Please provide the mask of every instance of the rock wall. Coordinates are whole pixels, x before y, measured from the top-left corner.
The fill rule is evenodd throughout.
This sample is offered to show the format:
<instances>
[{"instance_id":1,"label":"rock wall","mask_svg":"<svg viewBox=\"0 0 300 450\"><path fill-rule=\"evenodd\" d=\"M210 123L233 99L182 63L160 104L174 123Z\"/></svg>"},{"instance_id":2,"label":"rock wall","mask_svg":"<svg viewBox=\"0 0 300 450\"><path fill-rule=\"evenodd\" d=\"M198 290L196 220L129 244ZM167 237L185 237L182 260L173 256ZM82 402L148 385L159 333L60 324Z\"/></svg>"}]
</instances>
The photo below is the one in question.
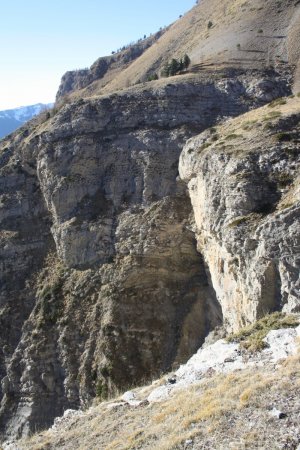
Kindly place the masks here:
<instances>
[{"instance_id":1,"label":"rock wall","mask_svg":"<svg viewBox=\"0 0 300 450\"><path fill-rule=\"evenodd\" d=\"M87 404L96 395L103 399L115 389L133 385L184 361L195 352L211 329L222 323L222 312L201 254L197 252L195 238L190 226L191 204L182 184L178 179L178 159L182 148L187 139L212 125L223 117L236 116L267 101L289 92L286 81L275 76L252 73L248 75L192 84L169 80L102 97L77 101L65 106L51 119L39 124L35 122L1 143L1 267L0 328L1 350L0 359L1 390L0 429L3 437L18 436L51 424L55 416L61 415L66 408L75 408Z\"/></svg>"},{"instance_id":2,"label":"rock wall","mask_svg":"<svg viewBox=\"0 0 300 450\"><path fill-rule=\"evenodd\" d=\"M271 311L283 309L288 312L300 312L300 295L299 272L300 265L299 178L300 161L299 156L299 130L300 109L299 100L295 98L288 101L281 100L257 111L246 115L212 131L207 131L187 143L180 159L180 176L187 184L195 215L198 248L207 264L218 300L221 304L225 325L230 329L236 330L241 326L253 321Z\"/></svg>"}]
</instances>

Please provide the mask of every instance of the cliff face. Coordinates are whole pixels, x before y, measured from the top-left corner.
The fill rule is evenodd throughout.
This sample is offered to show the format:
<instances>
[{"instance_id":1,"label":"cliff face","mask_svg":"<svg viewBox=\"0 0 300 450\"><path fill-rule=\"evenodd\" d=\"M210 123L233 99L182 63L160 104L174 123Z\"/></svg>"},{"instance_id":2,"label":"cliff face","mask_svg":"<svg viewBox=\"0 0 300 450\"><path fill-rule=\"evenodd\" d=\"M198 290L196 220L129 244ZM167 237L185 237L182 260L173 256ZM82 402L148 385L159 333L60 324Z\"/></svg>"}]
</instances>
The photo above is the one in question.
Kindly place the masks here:
<instances>
[{"instance_id":1,"label":"cliff face","mask_svg":"<svg viewBox=\"0 0 300 450\"><path fill-rule=\"evenodd\" d=\"M197 251L195 238L190 226L191 204L184 187L178 179L178 159L185 140L213 125L220 117L235 116L289 92L286 81L274 74L253 74L191 83L174 81L153 83L148 87L139 87L108 96L74 102L64 107L50 120L29 126L1 143L1 307L1 433L6 436L16 436L48 425L67 408L85 405L96 395L103 398L114 389L134 384L185 360L199 347L210 330L222 323L223 304L217 297L213 270L208 271L201 254Z\"/></svg>"},{"instance_id":2,"label":"cliff face","mask_svg":"<svg viewBox=\"0 0 300 450\"><path fill-rule=\"evenodd\" d=\"M103 87L124 70L134 61L137 59L161 37L168 28L165 28L152 35L147 38L141 39L136 42L125 47L109 56L100 57L99 59L94 62L90 68L65 72L63 76L57 93L56 100L59 102L63 97L72 93L78 96L78 90L81 90L87 87L85 94L90 95ZM146 80L146 74L144 74L144 80ZM82 96L82 91L79 95Z\"/></svg>"},{"instance_id":3,"label":"cliff face","mask_svg":"<svg viewBox=\"0 0 300 450\"><path fill-rule=\"evenodd\" d=\"M213 131L207 131L187 143L180 159L180 174L187 184L192 202L196 224L195 228L199 250L203 256L208 267L217 298L221 305L225 323L233 330L248 322L255 320L267 312L282 309L288 312L298 312L300 308L300 289L299 280L300 258L299 247L300 241L299 224L299 147L300 131L299 127L300 113L299 99L288 100L280 100L268 106L240 117Z\"/></svg>"}]
</instances>

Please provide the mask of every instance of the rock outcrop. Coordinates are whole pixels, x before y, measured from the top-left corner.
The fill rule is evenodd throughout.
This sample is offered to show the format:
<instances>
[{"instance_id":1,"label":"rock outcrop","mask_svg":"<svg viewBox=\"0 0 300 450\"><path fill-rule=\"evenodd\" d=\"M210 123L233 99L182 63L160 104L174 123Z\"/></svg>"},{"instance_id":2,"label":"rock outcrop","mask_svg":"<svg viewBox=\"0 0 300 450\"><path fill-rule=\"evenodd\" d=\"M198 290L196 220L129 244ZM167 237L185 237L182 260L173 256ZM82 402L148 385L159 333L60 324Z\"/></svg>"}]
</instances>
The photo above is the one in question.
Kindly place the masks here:
<instances>
[{"instance_id":1,"label":"rock outcrop","mask_svg":"<svg viewBox=\"0 0 300 450\"><path fill-rule=\"evenodd\" d=\"M268 312L282 309L288 312L300 312L300 290L299 277L300 261L299 182L300 166L299 153L300 131L299 125L300 115L299 98L287 100L280 99L263 108L240 117L216 129L208 130L188 142L181 156L179 167L181 178L187 183L195 217L198 247L208 267L217 298L221 305L225 324L231 329L236 329L248 322L252 322Z\"/></svg>"},{"instance_id":2,"label":"rock outcrop","mask_svg":"<svg viewBox=\"0 0 300 450\"><path fill-rule=\"evenodd\" d=\"M85 405L97 394L101 399L116 389L131 385L184 361L194 353L210 330L222 323L222 312L201 254L197 252L195 238L190 226L191 205L183 185L178 179L178 159L183 146L188 138L215 124L222 117L236 116L290 91L286 80L274 74L251 73L234 77L190 82L172 80L135 88L107 96L77 101L63 107L54 117L39 124L35 122L1 143L1 241L1 356L1 433L7 436L17 436L48 425L66 409Z\"/></svg>"},{"instance_id":3,"label":"rock outcrop","mask_svg":"<svg viewBox=\"0 0 300 450\"><path fill-rule=\"evenodd\" d=\"M57 93L56 100L57 102L61 102L64 97L74 93L78 95L78 91L87 88L86 92L90 95L96 90L100 89L103 87L124 70L134 61L138 58L149 48L163 35L167 28L164 28L147 38L141 39L136 42L126 46L109 56L100 57L99 59L94 62L90 68L71 71L66 72L63 76ZM147 77L147 73L145 73L141 81L146 81Z\"/></svg>"}]
</instances>

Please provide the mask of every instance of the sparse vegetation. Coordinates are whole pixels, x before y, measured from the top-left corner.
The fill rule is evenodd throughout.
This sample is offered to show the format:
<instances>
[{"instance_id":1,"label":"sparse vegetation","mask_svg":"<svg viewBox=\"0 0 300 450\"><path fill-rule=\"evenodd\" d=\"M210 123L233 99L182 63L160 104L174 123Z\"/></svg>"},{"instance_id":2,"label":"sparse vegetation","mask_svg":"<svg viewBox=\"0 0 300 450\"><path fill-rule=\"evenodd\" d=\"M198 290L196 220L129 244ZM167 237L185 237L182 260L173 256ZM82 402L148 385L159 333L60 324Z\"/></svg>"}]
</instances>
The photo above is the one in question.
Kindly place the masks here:
<instances>
[{"instance_id":1,"label":"sparse vegetation","mask_svg":"<svg viewBox=\"0 0 300 450\"><path fill-rule=\"evenodd\" d=\"M259 351L267 346L263 340L271 330L274 330L282 328L293 328L299 326L299 319L295 316L289 315L279 312L275 312L275 313L267 315L253 324L249 325L238 332L231 335L227 338L228 342L239 342L241 346L248 350L252 352Z\"/></svg>"},{"instance_id":2,"label":"sparse vegetation","mask_svg":"<svg viewBox=\"0 0 300 450\"><path fill-rule=\"evenodd\" d=\"M103 381L99 379L96 384L96 396L102 401L107 399L108 397L108 392L107 385Z\"/></svg>"},{"instance_id":3,"label":"sparse vegetation","mask_svg":"<svg viewBox=\"0 0 300 450\"><path fill-rule=\"evenodd\" d=\"M159 78L157 74L157 73L155 73L153 74L148 76L147 81L159 80L157 79Z\"/></svg>"},{"instance_id":4,"label":"sparse vegetation","mask_svg":"<svg viewBox=\"0 0 300 450\"><path fill-rule=\"evenodd\" d=\"M276 141L280 142L285 141L290 141L292 140L292 136L289 134L285 132L279 132L281 133L277 133L275 136Z\"/></svg>"},{"instance_id":5,"label":"sparse vegetation","mask_svg":"<svg viewBox=\"0 0 300 450\"><path fill-rule=\"evenodd\" d=\"M272 112L268 113L268 115L263 117L262 120L262 122L264 122L274 119L278 118L282 116L282 113L279 111L271 111Z\"/></svg>"},{"instance_id":6,"label":"sparse vegetation","mask_svg":"<svg viewBox=\"0 0 300 450\"><path fill-rule=\"evenodd\" d=\"M39 326L46 324L55 324L61 315L63 306L63 291L64 277L66 269L64 265L60 261L53 264L55 268L51 274L46 271L39 276L37 282L37 291L36 293L40 310L40 321ZM53 256L49 255L49 262Z\"/></svg>"},{"instance_id":7,"label":"sparse vegetation","mask_svg":"<svg viewBox=\"0 0 300 450\"><path fill-rule=\"evenodd\" d=\"M45 287L41 293L41 305L42 321L55 324L60 315L62 306L61 304L60 291L62 287L62 282L59 278L53 285L49 285L45 286Z\"/></svg>"},{"instance_id":8,"label":"sparse vegetation","mask_svg":"<svg viewBox=\"0 0 300 450\"><path fill-rule=\"evenodd\" d=\"M272 102L268 104L268 107L272 108L280 105L284 105L288 102L287 101L285 98L279 98L272 101Z\"/></svg>"},{"instance_id":9,"label":"sparse vegetation","mask_svg":"<svg viewBox=\"0 0 300 450\"><path fill-rule=\"evenodd\" d=\"M236 139L240 137L241 137L243 136L233 133L232 133L228 135L223 139L227 140L231 140Z\"/></svg>"},{"instance_id":10,"label":"sparse vegetation","mask_svg":"<svg viewBox=\"0 0 300 450\"><path fill-rule=\"evenodd\" d=\"M254 126L257 122L257 120L248 120L250 121L245 121L242 125L242 129L245 130L249 130L253 128L253 124Z\"/></svg>"},{"instance_id":11,"label":"sparse vegetation","mask_svg":"<svg viewBox=\"0 0 300 450\"><path fill-rule=\"evenodd\" d=\"M279 187L280 188L284 189L285 188L291 184L292 184L293 180L292 175L288 173L280 172L277 177L277 183Z\"/></svg>"},{"instance_id":12,"label":"sparse vegetation","mask_svg":"<svg viewBox=\"0 0 300 450\"><path fill-rule=\"evenodd\" d=\"M270 405L278 406L278 397L289 412L289 420L297 421L297 407L294 414L293 409L297 404L300 386L299 382L300 372L300 353L290 357L277 369L256 367L227 374L215 374L188 388L176 392L166 401L145 407L133 408L124 406L107 409L103 404L94 408L79 420L75 418L72 424L58 432L45 431L28 438L20 448L29 448L33 450L39 450L48 446L60 448L67 443L70 449L81 448L103 448L107 450L152 449L168 450L172 449L189 448L184 445L187 440L192 440L195 448L219 448L220 441L227 448L231 448L229 441L237 444L235 448L267 448L266 443L278 439L278 422L270 418ZM250 416L256 418L255 429L247 425Z\"/></svg>"},{"instance_id":13,"label":"sparse vegetation","mask_svg":"<svg viewBox=\"0 0 300 450\"><path fill-rule=\"evenodd\" d=\"M238 217L229 224L229 227L232 228L236 227L248 221L251 218L248 216L241 216L239 217Z\"/></svg>"}]
</instances>

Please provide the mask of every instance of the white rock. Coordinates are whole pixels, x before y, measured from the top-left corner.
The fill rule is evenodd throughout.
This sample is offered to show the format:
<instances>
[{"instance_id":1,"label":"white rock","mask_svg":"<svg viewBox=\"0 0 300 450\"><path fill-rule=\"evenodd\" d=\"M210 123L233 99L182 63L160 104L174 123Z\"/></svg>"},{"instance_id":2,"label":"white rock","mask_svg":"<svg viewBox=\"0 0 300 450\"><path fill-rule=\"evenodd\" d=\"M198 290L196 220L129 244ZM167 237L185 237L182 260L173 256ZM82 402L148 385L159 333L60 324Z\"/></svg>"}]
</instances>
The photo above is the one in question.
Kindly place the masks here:
<instances>
[{"instance_id":1,"label":"white rock","mask_svg":"<svg viewBox=\"0 0 300 450\"><path fill-rule=\"evenodd\" d=\"M73 418L77 416L81 416L84 414L83 411L77 410L67 409L64 413L64 415L60 417L56 417L54 421L54 425L50 428L55 431L59 429L61 425L63 425L69 423Z\"/></svg>"},{"instance_id":2,"label":"white rock","mask_svg":"<svg viewBox=\"0 0 300 450\"><path fill-rule=\"evenodd\" d=\"M299 326L296 328L291 328L275 330L270 331L264 340L268 345L267 349L263 350L263 354L268 356L271 361L275 362L281 359L284 359L291 355L296 354L297 350L297 346L296 339L299 334L300 327Z\"/></svg>"},{"instance_id":3,"label":"white rock","mask_svg":"<svg viewBox=\"0 0 300 450\"><path fill-rule=\"evenodd\" d=\"M279 419L285 418L286 416L286 414L274 407L270 412L271 415Z\"/></svg>"},{"instance_id":4,"label":"white rock","mask_svg":"<svg viewBox=\"0 0 300 450\"><path fill-rule=\"evenodd\" d=\"M131 391L126 391L128 392L125 392L121 398L122 398L122 400L129 404L131 406L139 406L142 402L141 400L137 400L136 397L135 393Z\"/></svg>"},{"instance_id":5,"label":"white rock","mask_svg":"<svg viewBox=\"0 0 300 450\"><path fill-rule=\"evenodd\" d=\"M167 386L161 386L153 390L147 399L149 402L150 403L159 402L167 399L168 398L171 391L175 385L169 385Z\"/></svg>"},{"instance_id":6,"label":"white rock","mask_svg":"<svg viewBox=\"0 0 300 450\"><path fill-rule=\"evenodd\" d=\"M243 361L242 352L238 343L229 343L223 339L219 340L213 344L204 348L200 348L196 354L192 356L186 364L182 365L175 373L176 383L157 387L150 394L147 399L150 403L164 401L171 395L174 390L185 388L202 379L210 371L222 373L228 373L254 366L261 367L267 362L275 362L297 353L297 338L300 334L300 325L296 328L291 328L275 330L270 331L264 340L269 347L261 352L252 355L248 355L247 361Z\"/></svg>"},{"instance_id":7,"label":"white rock","mask_svg":"<svg viewBox=\"0 0 300 450\"><path fill-rule=\"evenodd\" d=\"M20 450L20 448L13 442L7 441L2 444L3 450Z\"/></svg>"},{"instance_id":8,"label":"white rock","mask_svg":"<svg viewBox=\"0 0 300 450\"><path fill-rule=\"evenodd\" d=\"M136 397L135 393L131 391L128 391L124 393L121 398L126 402L128 402L132 401L136 399Z\"/></svg>"}]
</instances>

